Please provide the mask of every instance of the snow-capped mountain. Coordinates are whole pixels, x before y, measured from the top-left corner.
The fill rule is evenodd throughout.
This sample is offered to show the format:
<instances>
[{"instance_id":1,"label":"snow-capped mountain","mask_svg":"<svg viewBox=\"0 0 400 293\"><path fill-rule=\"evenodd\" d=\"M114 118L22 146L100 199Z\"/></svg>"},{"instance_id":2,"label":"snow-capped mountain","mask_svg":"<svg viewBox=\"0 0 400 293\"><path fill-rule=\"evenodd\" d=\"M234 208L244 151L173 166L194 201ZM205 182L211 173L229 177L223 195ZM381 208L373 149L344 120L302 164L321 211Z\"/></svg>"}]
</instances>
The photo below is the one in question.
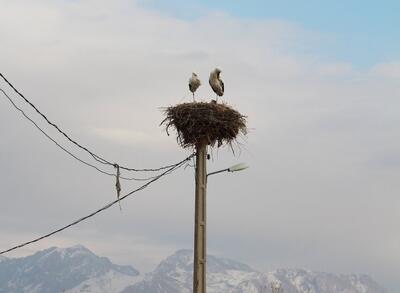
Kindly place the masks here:
<instances>
[{"instance_id":1,"label":"snow-capped mountain","mask_svg":"<svg viewBox=\"0 0 400 293\"><path fill-rule=\"evenodd\" d=\"M191 293L192 289L193 252L189 250L180 250L162 261L155 270L142 277L137 270L130 266L121 266L113 264L106 257L98 257L86 248L80 245L68 248L57 248L53 247L23 258L0 258L0 293L56 293L60 292L77 293L87 292L122 293ZM318 272L314 272L302 269L282 269L267 273L258 272L245 264L209 255L207 259L207 293L271 293L271 284L280 284L284 293L385 293L384 289L366 275L340 275Z\"/></svg>"},{"instance_id":2,"label":"snow-capped mountain","mask_svg":"<svg viewBox=\"0 0 400 293\"><path fill-rule=\"evenodd\" d=\"M19 258L11 258L0 261L0 292L15 293L44 293L67 292L119 292L125 287L133 283L138 279L139 272L131 266L119 266L111 263L110 260L104 257L99 257L83 246L79 245L63 249L54 247L38 252L30 256Z\"/></svg>"},{"instance_id":3,"label":"snow-capped mountain","mask_svg":"<svg viewBox=\"0 0 400 293\"><path fill-rule=\"evenodd\" d=\"M146 275L143 281L125 289L122 293L128 293L133 292L138 293L153 292L151 293L172 292L176 293L185 292L192 292L193 251L187 250L180 250L170 256L159 264L153 272ZM208 288L208 292L228 292L225 289L230 287L229 282L237 283L237 277L233 275L229 276L225 273L232 271L250 275L253 271L249 266L230 260L219 258L209 255L207 259Z\"/></svg>"},{"instance_id":4,"label":"snow-capped mountain","mask_svg":"<svg viewBox=\"0 0 400 293\"><path fill-rule=\"evenodd\" d=\"M271 293L271 284L279 283L284 293L383 293L386 291L369 277L365 275L339 275L316 272L300 269L283 269L268 273L257 272L248 266L235 261L220 258L213 256L208 256L207 261L207 292L212 293L219 293L223 292L236 293ZM179 250L173 255L162 261L154 271L146 275L143 280L123 290L122 293L188 293L192 292L193 251L187 250Z\"/></svg>"},{"instance_id":5,"label":"snow-capped mountain","mask_svg":"<svg viewBox=\"0 0 400 293\"><path fill-rule=\"evenodd\" d=\"M282 285L282 287L286 293L296 293L300 292L311 293L327 292L331 293L373 293L377 292L382 293L387 292L370 277L366 275L358 275L354 274L348 275L338 275L329 273L317 272L301 269L281 269L267 274L269 281L278 280Z\"/></svg>"}]
</instances>

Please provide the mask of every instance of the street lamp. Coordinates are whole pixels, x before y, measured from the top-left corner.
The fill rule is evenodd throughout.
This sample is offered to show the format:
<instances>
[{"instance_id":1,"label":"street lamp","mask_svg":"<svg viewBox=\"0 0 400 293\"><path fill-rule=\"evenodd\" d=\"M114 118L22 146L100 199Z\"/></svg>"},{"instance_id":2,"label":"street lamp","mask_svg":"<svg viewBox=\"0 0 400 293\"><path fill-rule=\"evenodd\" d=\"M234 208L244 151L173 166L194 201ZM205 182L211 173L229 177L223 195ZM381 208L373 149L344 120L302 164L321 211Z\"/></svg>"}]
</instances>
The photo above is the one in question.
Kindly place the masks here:
<instances>
[{"instance_id":1,"label":"street lamp","mask_svg":"<svg viewBox=\"0 0 400 293\"><path fill-rule=\"evenodd\" d=\"M207 174L207 177L213 175L224 172L234 172L241 171L250 167L246 164L244 163L240 163L235 165L234 165L228 168L212 172Z\"/></svg>"}]
</instances>

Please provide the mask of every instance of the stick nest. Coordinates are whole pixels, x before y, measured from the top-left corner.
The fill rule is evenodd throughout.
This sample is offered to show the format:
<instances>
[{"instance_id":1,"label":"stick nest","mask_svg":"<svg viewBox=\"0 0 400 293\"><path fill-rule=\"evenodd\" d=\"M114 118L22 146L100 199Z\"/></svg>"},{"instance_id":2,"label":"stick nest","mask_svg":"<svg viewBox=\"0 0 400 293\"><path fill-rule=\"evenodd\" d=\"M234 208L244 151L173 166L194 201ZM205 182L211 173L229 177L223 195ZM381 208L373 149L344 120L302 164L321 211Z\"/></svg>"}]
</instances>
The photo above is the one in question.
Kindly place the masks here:
<instances>
[{"instance_id":1,"label":"stick nest","mask_svg":"<svg viewBox=\"0 0 400 293\"><path fill-rule=\"evenodd\" d=\"M160 125L165 125L167 134L169 135L169 128L172 127L176 130L178 143L183 147L194 147L200 144L207 144L213 146L217 145L219 147L225 144L231 145L236 139L239 134L247 135L246 117L226 104L218 104L214 101L209 103L201 102L184 103L173 106L167 107L164 111L166 118L162 121Z\"/></svg>"}]
</instances>

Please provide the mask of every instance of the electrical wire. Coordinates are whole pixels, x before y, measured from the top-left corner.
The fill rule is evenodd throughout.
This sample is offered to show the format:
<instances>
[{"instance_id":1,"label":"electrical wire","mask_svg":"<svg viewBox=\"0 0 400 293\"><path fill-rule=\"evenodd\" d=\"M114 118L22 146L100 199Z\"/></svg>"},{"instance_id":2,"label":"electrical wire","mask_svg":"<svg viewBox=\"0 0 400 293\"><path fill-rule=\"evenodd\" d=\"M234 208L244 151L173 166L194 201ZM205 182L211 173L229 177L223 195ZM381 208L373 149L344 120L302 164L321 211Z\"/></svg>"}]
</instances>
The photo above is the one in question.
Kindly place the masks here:
<instances>
[{"instance_id":1,"label":"electrical wire","mask_svg":"<svg viewBox=\"0 0 400 293\"><path fill-rule=\"evenodd\" d=\"M0 251L0 255L10 252L17 249L39 241L49 237L64 230L92 217L101 212L111 207L115 204L133 194L146 188L153 183L164 176L174 171L182 166L196 154L193 153L188 157L172 166L167 170L160 174L150 181L144 184L138 188L130 192L97 210L81 218L76 220L69 224L62 227L42 236L37 238L20 244L5 250Z\"/></svg>"},{"instance_id":2,"label":"electrical wire","mask_svg":"<svg viewBox=\"0 0 400 293\"><path fill-rule=\"evenodd\" d=\"M14 86L1 72L0 77L27 103L50 125L56 129L60 133L69 141L92 156L96 161L103 164L108 165L114 166L115 164L107 160L91 151L86 147L83 146L74 140L57 126L56 124L51 121L30 101L18 90ZM157 168L145 168L141 169L133 168L126 167L119 164L120 168L127 171L144 172L156 172L164 170L174 166L174 164L167 165Z\"/></svg>"},{"instance_id":3,"label":"electrical wire","mask_svg":"<svg viewBox=\"0 0 400 293\"><path fill-rule=\"evenodd\" d=\"M22 109L18 107L8 94L1 88L0 89L0 90L9 101L13 107L17 110L29 121L47 138L50 140L58 147L63 151L81 163L94 169L101 173L106 175L115 177L116 175L112 173L107 172L92 164L78 157L62 146L54 139L41 128L39 127L37 123L28 116ZM158 176L145 177L147 178L128 177L120 176L120 178L125 180L142 181L147 181L153 179Z\"/></svg>"}]
</instances>

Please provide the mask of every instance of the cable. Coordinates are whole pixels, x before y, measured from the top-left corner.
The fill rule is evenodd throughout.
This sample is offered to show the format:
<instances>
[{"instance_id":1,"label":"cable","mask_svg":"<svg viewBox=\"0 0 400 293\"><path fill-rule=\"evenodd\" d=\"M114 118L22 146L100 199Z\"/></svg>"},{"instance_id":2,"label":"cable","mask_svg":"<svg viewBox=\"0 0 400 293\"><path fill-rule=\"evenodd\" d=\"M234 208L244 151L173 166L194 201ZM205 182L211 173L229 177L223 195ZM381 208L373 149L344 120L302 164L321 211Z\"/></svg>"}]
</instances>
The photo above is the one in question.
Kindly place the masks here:
<instances>
[{"instance_id":1,"label":"cable","mask_svg":"<svg viewBox=\"0 0 400 293\"><path fill-rule=\"evenodd\" d=\"M57 126L56 124L52 122L31 102L19 91L13 86L1 72L0 77L27 103L49 124L52 126L60 133L72 143L81 149L85 151L91 155L95 160L103 164L108 165L114 166L115 163L112 163L109 161L89 150L88 148L83 146L74 140ZM173 164L157 168L146 168L140 169L125 167L119 164L118 164L120 168L127 171L144 172L155 172L165 170L175 165Z\"/></svg>"},{"instance_id":2,"label":"cable","mask_svg":"<svg viewBox=\"0 0 400 293\"><path fill-rule=\"evenodd\" d=\"M51 232L42 236L27 242L17 245L13 247L0 252L0 256L1 255L6 253L36 242L49 237L64 230L77 224L87 219L92 217L101 212L109 208L115 204L131 195L148 187L148 186L162 177L170 173L184 165L184 163L190 160L195 154L193 153L188 157L176 164L153 179L136 189L130 192L118 199L87 215L69 224Z\"/></svg>"},{"instance_id":3,"label":"cable","mask_svg":"<svg viewBox=\"0 0 400 293\"><path fill-rule=\"evenodd\" d=\"M95 169L99 172L106 175L115 177L117 175L102 170L96 166L85 161L81 159L72 153L62 146L42 129L38 126L36 122L31 119L22 109L18 107L7 93L1 88L0 89L0 90L5 96L16 110L17 110L28 120L46 137L50 140L58 147L66 153L83 164ZM155 178L157 176L153 176L145 178L128 177L120 176L120 178L126 180L143 181L147 181Z\"/></svg>"}]
</instances>

